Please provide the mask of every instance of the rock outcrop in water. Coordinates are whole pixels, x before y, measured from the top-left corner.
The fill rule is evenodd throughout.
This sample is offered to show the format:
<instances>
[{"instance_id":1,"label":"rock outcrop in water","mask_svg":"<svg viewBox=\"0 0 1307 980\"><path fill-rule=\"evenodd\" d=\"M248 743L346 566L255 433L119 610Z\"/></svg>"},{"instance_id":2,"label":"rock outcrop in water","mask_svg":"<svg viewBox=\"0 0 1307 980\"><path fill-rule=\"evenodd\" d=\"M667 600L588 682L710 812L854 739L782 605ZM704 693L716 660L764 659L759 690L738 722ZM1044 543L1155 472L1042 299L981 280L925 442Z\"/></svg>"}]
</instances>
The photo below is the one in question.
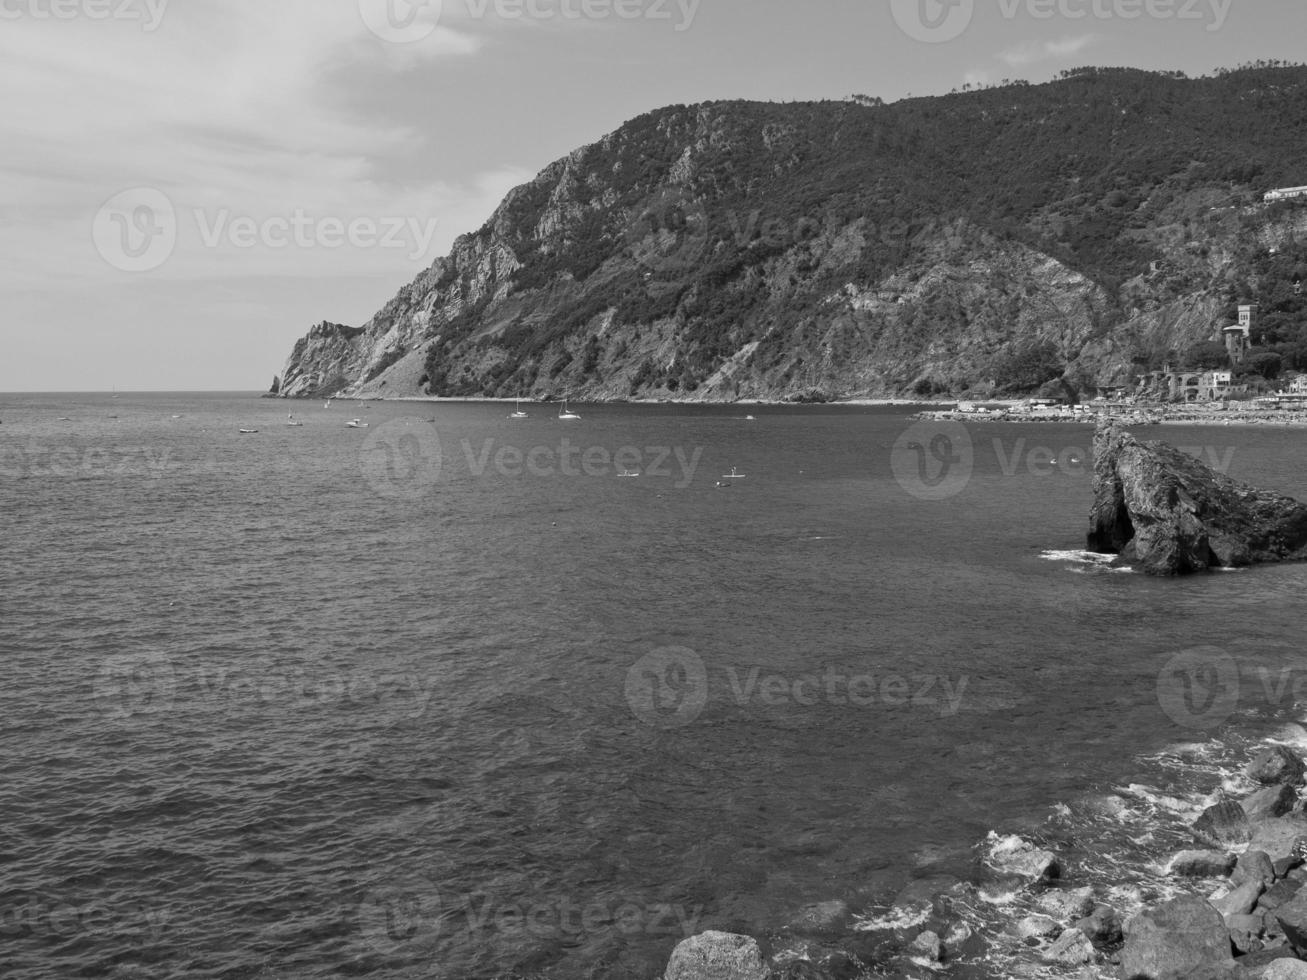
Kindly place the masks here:
<instances>
[{"instance_id":1,"label":"rock outcrop in water","mask_svg":"<svg viewBox=\"0 0 1307 980\"><path fill-rule=\"evenodd\" d=\"M1186 574L1218 567L1242 567L1264 562L1307 560L1307 506L1285 495L1258 489L1232 480L1180 450L1161 442L1141 443L1113 423L1101 423L1095 437L1094 498L1088 544L1089 551L1119 555L1119 561L1154 575Z\"/></svg>"}]
</instances>

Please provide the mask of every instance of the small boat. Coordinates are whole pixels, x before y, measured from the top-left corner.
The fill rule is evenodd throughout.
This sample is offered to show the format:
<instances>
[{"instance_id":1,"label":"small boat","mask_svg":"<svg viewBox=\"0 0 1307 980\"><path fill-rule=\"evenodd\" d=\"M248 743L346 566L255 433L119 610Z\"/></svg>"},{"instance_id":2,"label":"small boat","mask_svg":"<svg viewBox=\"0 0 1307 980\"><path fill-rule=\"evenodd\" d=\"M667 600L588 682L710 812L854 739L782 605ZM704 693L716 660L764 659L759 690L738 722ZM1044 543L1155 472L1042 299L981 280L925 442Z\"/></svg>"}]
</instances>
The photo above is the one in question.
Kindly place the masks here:
<instances>
[{"instance_id":1,"label":"small boat","mask_svg":"<svg viewBox=\"0 0 1307 980\"><path fill-rule=\"evenodd\" d=\"M732 467L731 473L722 476L722 480L736 480L745 479L746 475L738 473L736 468Z\"/></svg>"},{"instance_id":2,"label":"small boat","mask_svg":"<svg viewBox=\"0 0 1307 980\"><path fill-rule=\"evenodd\" d=\"M286 426L295 427L300 427L304 425L303 421L296 420L292 414L288 414Z\"/></svg>"},{"instance_id":3,"label":"small boat","mask_svg":"<svg viewBox=\"0 0 1307 980\"><path fill-rule=\"evenodd\" d=\"M567 399L565 399L563 408L559 415L559 420L580 420L581 416L573 412L569 411L567 404Z\"/></svg>"},{"instance_id":4,"label":"small boat","mask_svg":"<svg viewBox=\"0 0 1307 980\"><path fill-rule=\"evenodd\" d=\"M243 428L239 429L239 434L256 434L260 431L257 429L252 429Z\"/></svg>"},{"instance_id":5,"label":"small boat","mask_svg":"<svg viewBox=\"0 0 1307 980\"><path fill-rule=\"evenodd\" d=\"M369 427L369 423L364 422L360 419L356 418L346 423L346 427L351 428L365 428Z\"/></svg>"},{"instance_id":6,"label":"small boat","mask_svg":"<svg viewBox=\"0 0 1307 980\"><path fill-rule=\"evenodd\" d=\"M516 410L508 417L511 419L517 420L529 418L528 413L524 412L521 407L521 400L517 399Z\"/></svg>"},{"instance_id":7,"label":"small boat","mask_svg":"<svg viewBox=\"0 0 1307 980\"><path fill-rule=\"evenodd\" d=\"M328 399L324 405L325 410L326 409L330 409L332 403L330 399Z\"/></svg>"},{"instance_id":8,"label":"small boat","mask_svg":"<svg viewBox=\"0 0 1307 980\"><path fill-rule=\"evenodd\" d=\"M641 474L638 472L631 472L628 470L624 469L620 475L619 473L619 478L639 478Z\"/></svg>"},{"instance_id":9,"label":"small boat","mask_svg":"<svg viewBox=\"0 0 1307 980\"><path fill-rule=\"evenodd\" d=\"M751 415L747 415L745 418L746 421L756 421L755 416Z\"/></svg>"}]
</instances>

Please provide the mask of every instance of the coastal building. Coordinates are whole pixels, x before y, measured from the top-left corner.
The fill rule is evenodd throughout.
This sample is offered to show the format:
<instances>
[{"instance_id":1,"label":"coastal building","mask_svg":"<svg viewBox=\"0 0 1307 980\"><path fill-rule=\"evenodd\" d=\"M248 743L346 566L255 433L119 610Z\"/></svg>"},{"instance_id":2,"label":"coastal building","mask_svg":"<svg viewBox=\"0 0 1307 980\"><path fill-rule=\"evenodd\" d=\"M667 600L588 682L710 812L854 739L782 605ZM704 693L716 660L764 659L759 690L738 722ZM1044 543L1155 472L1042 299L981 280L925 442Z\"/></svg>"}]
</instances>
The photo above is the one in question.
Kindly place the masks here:
<instances>
[{"instance_id":1,"label":"coastal building","mask_svg":"<svg viewBox=\"0 0 1307 980\"><path fill-rule=\"evenodd\" d=\"M1302 187L1284 188L1271 190L1264 195L1264 202L1272 202L1307 196L1307 185Z\"/></svg>"},{"instance_id":2,"label":"coastal building","mask_svg":"<svg viewBox=\"0 0 1307 980\"><path fill-rule=\"evenodd\" d=\"M1139 376L1136 396L1149 401L1190 403L1227 401L1247 396L1249 386L1233 384L1233 372L1227 371L1185 372L1161 371Z\"/></svg>"},{"instance_id":3,"label":"coastal building","mask_svg":"<svg viewBox=\"0 0 1307 980\"><path fill-rule=\"evenodd\" d=\"M1238 323L1223 328L1221 332L1232 365L1242 364L1251 345L1251 334L1254 324L1257 305L1240 305L1239 310L1239 319Z\"/></svg>"},{"instance_id":4,"label":"coastal building","mask_svg":"<svg viewBox=\"0 0 1307 980\"><path fill-rule=\"evenodd\" d=\"M1292 394L1307 395L1307 375L1300 375L1291 381L1288 391Z\"/></svg>"}]
</instances>

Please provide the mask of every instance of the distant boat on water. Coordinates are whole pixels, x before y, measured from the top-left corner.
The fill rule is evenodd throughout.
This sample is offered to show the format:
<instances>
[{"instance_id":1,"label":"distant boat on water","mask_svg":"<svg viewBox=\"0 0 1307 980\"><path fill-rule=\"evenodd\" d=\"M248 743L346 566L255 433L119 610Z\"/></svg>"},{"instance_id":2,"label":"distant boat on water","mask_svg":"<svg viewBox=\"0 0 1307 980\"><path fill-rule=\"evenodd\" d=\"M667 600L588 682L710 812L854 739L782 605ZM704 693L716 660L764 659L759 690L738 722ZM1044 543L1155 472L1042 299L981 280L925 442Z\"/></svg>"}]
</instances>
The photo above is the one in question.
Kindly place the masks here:
<instances>
[{"instance_id":1,"label":"distant boat on water","mask_svg":"<svg viewBox=\"0 0 1307 980\"><path fill-rule=\"evenodd\" d=\"M747 478L745 474L739 474L736 468L732 467L731 472L722 476L722 480L738 480Z\"/></svg>"},{"instance_id":2,"label":"distant boat on water","mask_svg":"<svg viewBox=\"0 0 1307 980\"><path fill-rule=\"evenodd\" d=\"M369 427L369 423L364 422L360 419L356 418L346 423L346 427L351 428L365 428Z\"/></svg>"},{"instance_id":3,"label":"distant boat on water","mask_svg":"<svg viewBox=\"0 0 1307 980\"><path fill-rule=\"evenodd\" d=\"M563 407L559 415L559 420L580 420L581 416L569 410L567 404L567 399L565 398Z\"/></svg>"},{"instance_id":4,"label":"distant boat on water","mask_svg":"<svg viewBox=\"0 0 1307 980\"><path fill-rule=\"evenodd\" d=\"M252 429L243 428L239 429L239 434L256 434L260 431L257 429Z\"/></svg>"},{"instance_id":5,"label":"distant boat on water","mask_svg":"<svg viewBox=\"0 0 1307 980\"><path fill-rule=\"evenodd\" d=\"M294 427L301 427L305 424L303 422L295 419L292 413L288 413L287 422L287 426Z\"/></svg>"},{"instance_id":6,"label":"distant boat on water","mask_svg":"<svg viewBox=\"0 0 1307 980\"><path fill-rule=\"evenodd\" d=\"M518 398L516 405L516 410L508 418L518 420L529 418L529 414L522 410L521 405L521 400Z\"/></svg>"}]
</instances>

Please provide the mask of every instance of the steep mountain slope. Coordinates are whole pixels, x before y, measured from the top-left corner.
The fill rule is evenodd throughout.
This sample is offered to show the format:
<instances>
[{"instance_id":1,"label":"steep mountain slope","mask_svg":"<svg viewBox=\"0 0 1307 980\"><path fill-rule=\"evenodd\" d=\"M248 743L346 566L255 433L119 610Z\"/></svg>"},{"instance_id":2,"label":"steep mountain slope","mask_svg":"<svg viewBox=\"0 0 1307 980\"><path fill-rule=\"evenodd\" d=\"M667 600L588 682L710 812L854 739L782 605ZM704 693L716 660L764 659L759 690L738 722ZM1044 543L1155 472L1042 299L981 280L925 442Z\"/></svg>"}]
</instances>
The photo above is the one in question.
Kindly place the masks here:
<instances>
[{"instance_id":1,"label":"steep mountain slope","mask_svg":"<svg viewBox=\"0 0 1307 980\"><path fill-rule=\"evenodd\" d=\"M575 397L716 400L1029 391L1057 378L1083 390L1190 356L1231 320L1236 302L1261 302L1258 343L1277 349L1284 367L1307 367L1307 306L1295 287L1307 265L1307 208L1297 202L1262 205L1265 189L1307 183L1307 67L1256 67L1200 79L1123 70L1083 69L1045 86L1023 84L888 105L841 102L798 104L718 103L658 110L567 156L509 195L487 223L406 287L360 330L323 323L297 344L281 378L284 395Z\"/></svg>"}]
</instances>

